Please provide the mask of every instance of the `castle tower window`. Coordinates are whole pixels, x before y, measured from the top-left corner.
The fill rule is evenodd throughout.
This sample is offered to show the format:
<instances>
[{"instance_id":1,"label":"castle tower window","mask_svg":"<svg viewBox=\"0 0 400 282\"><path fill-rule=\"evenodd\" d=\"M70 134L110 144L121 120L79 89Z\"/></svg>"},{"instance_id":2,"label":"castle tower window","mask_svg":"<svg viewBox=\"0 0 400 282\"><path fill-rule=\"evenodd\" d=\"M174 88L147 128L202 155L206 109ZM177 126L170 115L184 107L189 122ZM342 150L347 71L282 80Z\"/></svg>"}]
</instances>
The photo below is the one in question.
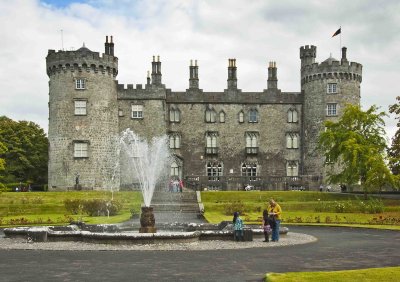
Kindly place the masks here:
<instances>
[{"instance_id":1,"label":"castle tower window","mask_svg":"<svg viewBox=\"0 0 400 282\"><path fill-rule=\"evenodd\" d=\"M207 165L207 175L209 180L212 181L220 181L220 176L224 175L223 174L223 167L222 163L218 162L208 162Z\"/></svg>"},{"instance_id":2,"label":"castle tower window","mask_svg":"<svg viewBox=\"0 0 400 282\"><path fill-rule=\"evenodd\" d=\"M142 119L143 117L143 105L132 105L132 119Z\"/></svg>"},{"instance_id":3,"label":"castle tower window","mask_svg":"<svg viewBox=\"0 0 400 282\"><path fill-rule=\"evenodd\" d=\"M255 109L251 109L249 112L249 121L250 123L254 123L258 122L258 111Z\"/></svg>"},{"instance_id":4,"label":"castle tower window","mask_svg":"<svg viewBox=\"0 0 400 282\"><path fill-rule=\"evenodd\" d=\"M240 111L238 117L238 119L239 123L243 123L244 121L244 112L242 111Z\"/></svg>"},{"instance_id":5,"label":"castle tower window","mask_svg":"<svg viewBox=\"0 0 400 282\"><path fill-rule=\"evenodd\" d=\"M288 123L297 123L298 121L298 113L296 109L289 109L288 114Z\"/></svg>"},{"instance_id":6,"label":"castle tower window","mask_svg":"<svg viewBox=\"0 0 400 282\"><path fill-rule=\"evenodd\" d=\"M76 89L80 90L85 89L85 79L79 78L75 80L75 89Z\"/></svg>"},{"instance_id":7,"label":"castle tower window","mask_svg":"<svg viewBox=\"0 0 400 282\"><path fill-rule=\"evenodd\" d=\"M287 164L287 176L292 177L297 177L298 175L298 161L288 161Z\"/></svg>"},{"instance_id":8,"label":"castle tower window","mask_svg":"<svg viewBox=\"0 0 400 282\"><path fill-rule=\"evenodd\" d=\"M327 86L327 92L328 94L332 94L337 93L337 83L328 83Z\"/></svg>"},{"instance_id":9,"label":"castle tower window","mask_svg":"<svg viewBox=\"0 0 400 282\"><path fill-rule=\"evenodd\" d=\"M180 147L181 142L181 138L179 134L177 133L171 133L169 137L170 144L170 148L173 149L179 149Z\"/></svg>"},{"instance_id":10,"label":"castle tower window","mask_svg":"<svg viewBox=\"0 0 400 282\"><path fill-rule=\"evenodd\" d=\"M286 136L286 147L290 149L298 149L299 147L299 134L297 133L287 133Z\"/></svg>"},{"instance_id":11,"label":"castle tower window","mask_svg":"<svg viewBox=\"0 0 400 282\"><path fill-rule=\"evenodd\" d=\"M257 172L257 164L253 163L244 163L242 164L241 175L244 176L249 177L250 182L251 181L255 181L256 180Z\"/></svg>"},{"instance_id":12,"label":"castle tower window","mask_svg":"<svg viewBox=\"0 0 400 282\"><path fill-rule=\"evenodd\" d=\"M218 150L217 143L218 133L216 132L207 132L206 135L206 154L210 155L214 155L218 154Z\"/></svg>"},{"instance_id":13,"label":"castle tower window","mask_svg":"<svg viewBox=\"0 0 400 282\"><path fill-rule=\"evenodd\" d=\"M75 100L74 103L74 114L77 115L87 115L87 101L85 100Z\"/></svg>"},{"instance_id":14,"label":"castle tower window","mask_svg":"<svg viewBox=\"0 0 400 282\"><path fill-rule=\"evenodd\" d=\"M329 116L337 116L337 103L328 103L326 107L326 115Z\"/></svg>"},{"instance_id":15,"label":"castle tower window","mask_svg":"<svg viewBox=\"0 0 400 282\"><path fill-rule=\"evenodd\" d=\"M74 142L74 158L87 158L88 156L88 143L86 142Z\"/></svg>"},{"instance_id":16,"label":"castle tower window","mask_svg":"<svg viewBox=\"0 0 400 282\"><path fill-rule=\"evenodd\" d=\"M220 111L219 116L219 122L221 123L225 123L225 117L226 115L224 111Z\"/></svg>"},{"instance_id":17,"label":"castle tower window","mask_svg":"<svg viewBox=\"0 0 400 282\"><path fill-rule=\"evenodd\" d=\"M246 132L245 139L246 137L246 154L257 154L258 152L258 136L259 136L258 132Z\"/></svg>"},{"instance_id":18,"label":"castle tower window","mask_svg":"<svg viewBox=\"0 0 400 282\"><path fill-rule=\"evenodd\" d=\"M216 121L216 112L212 109L206 109L205 116L205 121L208 123L215 123Z\"/></svg>"},{"instance_id":19,"label":"castle tower window","mask_svg":"<svg viewBox=\"0 0 400 282\"><path fill-rule=\"evenodd\" d=\"M181 117L180 110L177 108L171 108L169 112L170 120L170 122L180 122L180 115Z\"/></svg>"}]
</instances>

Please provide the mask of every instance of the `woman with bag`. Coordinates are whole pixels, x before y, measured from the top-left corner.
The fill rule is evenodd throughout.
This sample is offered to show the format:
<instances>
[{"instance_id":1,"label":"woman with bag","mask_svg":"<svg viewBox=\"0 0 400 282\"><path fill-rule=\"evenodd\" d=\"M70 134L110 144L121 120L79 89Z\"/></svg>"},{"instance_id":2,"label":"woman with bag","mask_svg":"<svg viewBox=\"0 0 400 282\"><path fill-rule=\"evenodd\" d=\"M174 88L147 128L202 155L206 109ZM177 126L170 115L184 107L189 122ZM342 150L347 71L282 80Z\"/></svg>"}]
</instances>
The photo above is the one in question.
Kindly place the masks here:
<instances>
[{"instance_id":1,"label":"woman with bag","mask_svg":"<svg viewBox=\"0 0 400 282\"><path fill-rule=\"evenodd\" d=\"M268 209L269 213L269 217L274 221L274 223L272 227L272 238L271 236L272 242L278 242L279 240L279 230L281 218L282 209L281 208L273 199L270 199L269 203L270 205Z\"/></svg>"}]
</instances>

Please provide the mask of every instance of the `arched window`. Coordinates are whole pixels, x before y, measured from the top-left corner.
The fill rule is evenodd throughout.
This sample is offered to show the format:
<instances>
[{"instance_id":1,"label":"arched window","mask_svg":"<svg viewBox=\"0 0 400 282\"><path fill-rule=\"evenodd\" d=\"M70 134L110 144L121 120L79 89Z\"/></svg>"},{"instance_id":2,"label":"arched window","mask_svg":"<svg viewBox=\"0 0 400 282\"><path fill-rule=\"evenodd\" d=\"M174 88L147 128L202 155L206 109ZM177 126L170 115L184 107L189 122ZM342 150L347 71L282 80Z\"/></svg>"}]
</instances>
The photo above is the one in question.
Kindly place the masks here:
<instances>
[{"instance_id":1,"label":"arched window","mask_svg":"<svg viewBox=\"0 0 400 282\"><path fill-rule=\"evenodd\" d=\"M298 121L298 113L296 109L289 109L288 114L288 123L297 123Z\"/></svg>"},{"instance_id":2,"label":"arched window","mask_svg":"<svg viewBox=\"0 0 400 282\"><path fill-rule=\"evenodd\" d=\"M258 152L258 136L259 136L258 132L246 132L245 136L246 140L246 153L249 154L257 154Z\"/></svg>"},{"instance_id":3,"label":"arched window","mask_svg":"<svg viewBox=\"0 0 400 282\"><path fill-rule=\"evenodd\" d=\"M242 111L240 111L238 115L238 119L239 123L243 123L244 121L244 112Z\"/></svg>"},{"instance_id":4,"label":"arched window","mask_svg":"<svg viewBox=\"0 0 400 282\"><path fill-rule=\"evenodd\" d=\"M171 133L169 137L170 144L170 148L173 149L179 149L180 147L181 142L181 138L179 133Z\"/></svg>"},{"instance_id":5,"label":"arched window","mask_svg":"<svg viewBox=\"0 0 400 282\"><path fill-rule=\"evenodd\" d=\"M287 164L287 176L292 176L290 177L298 176L298 161L288 161Z\"/></svg>"},{"instance_id":6,"label":"arched window","mask_svg":"<svg viewBox=\"0 0 400 282\"><path fill-rule=\"evenodd\" d=\"M180 169L181 169L175 161L171 164L171 168L170 175L171 177L176 176L180 178Z\"/></svg>"},{"instance_id":7,"label":"arched window","mask_svg":"<svg viewBox=\"0 0 400 282\"><path fill-rule=\"evenodd\" d=\"M299 137L298 133L287 133L286 136L286 147L289 148L294 149L298 149L299 147Z\"/></svg>"},{"instance_id":8,"label":"arched window","mask_svg":"<svg viewBox=\"0 0 400 282\"><path fill-rule=\"evenodd\" d=\"M224 111L220 111L219 114L219 122L221 123L225 123L225 112Z\"/></svg>"},{"instance_id":9,"label":"arched window","mask_svg":"<svg viewBox=\"0 0 400 282\"><path fill-rule=\"evenodd\" d=\"M205 112L205 121L208 123L215 123L216 121L216 112L212 109L207 108Z\"/></svg>"},{"instance_id":10,"label":"arched window","mask_svg":"<svg viewBox=\"0 0 400 282\"><path fill-rule=\"evenodd\" d=\"M180 122L180 111L179 109L175 107L171 107L169 112L170 122Z\"/></svg>"},{"instance_id":11,"label":"arched window","mask_svg":"<svg viewBox=\"0 0 400 282\"><path fill-rule=\"evenodd\" d=\"M218 148L217 143L218 133L216 132L207 132L206 135L206 153L209 154L217 154L218 152Z\"/></svg>"},{"instance_id":12,"label":"arched window","mask_svg":"<svg viewBox=\"0 0 400 282\"><path fill-rule=\"evenodd\" d=\"M249 121L250 123L254 123L258 122L258 111L255 109L250 109L249 112Z\"/></svg>"}]
</instances>

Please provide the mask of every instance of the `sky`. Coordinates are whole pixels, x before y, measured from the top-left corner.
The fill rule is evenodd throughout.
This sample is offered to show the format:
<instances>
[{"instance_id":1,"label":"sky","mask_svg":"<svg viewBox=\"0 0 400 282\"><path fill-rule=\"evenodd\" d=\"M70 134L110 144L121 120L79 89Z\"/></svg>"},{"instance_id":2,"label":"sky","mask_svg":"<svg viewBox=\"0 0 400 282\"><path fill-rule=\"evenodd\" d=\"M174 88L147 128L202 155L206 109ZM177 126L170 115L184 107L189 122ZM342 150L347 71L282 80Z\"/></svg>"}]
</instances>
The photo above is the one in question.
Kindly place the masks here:
<instances>
[{"instance_id":1,"label":"sky","mask_svg":"<svg viewBox=\"0 0 400 282\"><path fill-rule=\"evenodd\" d=\"M198 0L59 0L0 0L0 24L1 28L0 61L4 64L0 71L0 116L5 115L12 119L34 121L47 131L48 125L48 81L45 60L49 49L76 50L84 45L91 50L104 53L105 35L114 36L115 54L119 59L119 72L116 80L123 84L145 84L147 72L150 68L153 55L159 55L162 62L163 83L174 91L183 91L188 88L189 66L191 59L198 60L200 87L205 91L223 91L226 87L228 58L236 58L238 86L243 91L261 91L267 88L267 69L269 61L275 61L278 68L278 88L286 92L300 92L300 70L299 47L306 45L317 45L317 62L322 62L330 56L341 59L340 46L347 46L347 60L363 64L363 81L361 85L361 104L364 110L373 105L379 106L381 111L388 112L389 105L396 103L396 96L400 95L397 89L400 67L400 0L335 0L302 0ZM395 116L388 116L385 120L389 140L397 130ZM333 34L341 26L342 34L332 38Z\"/></svg>"}]
</instances>

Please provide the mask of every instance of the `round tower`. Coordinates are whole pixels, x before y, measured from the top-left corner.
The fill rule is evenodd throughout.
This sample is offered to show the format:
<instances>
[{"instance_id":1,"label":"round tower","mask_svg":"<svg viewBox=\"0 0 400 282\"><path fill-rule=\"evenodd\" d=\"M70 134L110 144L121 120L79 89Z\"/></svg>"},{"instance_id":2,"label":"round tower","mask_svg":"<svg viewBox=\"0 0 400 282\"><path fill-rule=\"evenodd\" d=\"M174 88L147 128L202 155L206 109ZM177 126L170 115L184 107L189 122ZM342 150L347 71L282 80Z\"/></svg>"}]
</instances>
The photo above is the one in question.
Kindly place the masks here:
<instances>
[{"instance_id":1,"label":"round tower","mask_svg":"<svg viewBox=\"0 0 400 282\"><path fill-rule=\"evenodd\" d=\"M98 52L93 52L84 46L76 51L59 51L49 50L46 59L47 73L49 77L49 163L48 168L49 178L49 189L103 189L120 187L118 176L114 178L118 153L115 145L118 132L118 115L116 78L118 71L118 58L114 56L114 43L107 37L105 45L105 53L100 56Z\"/></svg>"},{"instance_id":2,"label":"round tower","mask_svg":"<svg viewBox=\"0 0 400 282\"><path fill-rule=\"evenodd\" d=\"M319 183L325 182L325 175L321 175L321 169L324 165L325 159L317 149L319 135L324 129L324 124L325 120L330 120L337 121L341 116L344 108L348 103L360 105L360 84L362 80L362 65L354 62L350 63L347 59L347 47L342 47L342 57L340 61L331 57L320 63L315 63L316 53L316 46L306 46L300 48L301 70L301 90L304 96L303 113L303 130L302 175L318 176Z\"/></svg>"}]
</instances>

